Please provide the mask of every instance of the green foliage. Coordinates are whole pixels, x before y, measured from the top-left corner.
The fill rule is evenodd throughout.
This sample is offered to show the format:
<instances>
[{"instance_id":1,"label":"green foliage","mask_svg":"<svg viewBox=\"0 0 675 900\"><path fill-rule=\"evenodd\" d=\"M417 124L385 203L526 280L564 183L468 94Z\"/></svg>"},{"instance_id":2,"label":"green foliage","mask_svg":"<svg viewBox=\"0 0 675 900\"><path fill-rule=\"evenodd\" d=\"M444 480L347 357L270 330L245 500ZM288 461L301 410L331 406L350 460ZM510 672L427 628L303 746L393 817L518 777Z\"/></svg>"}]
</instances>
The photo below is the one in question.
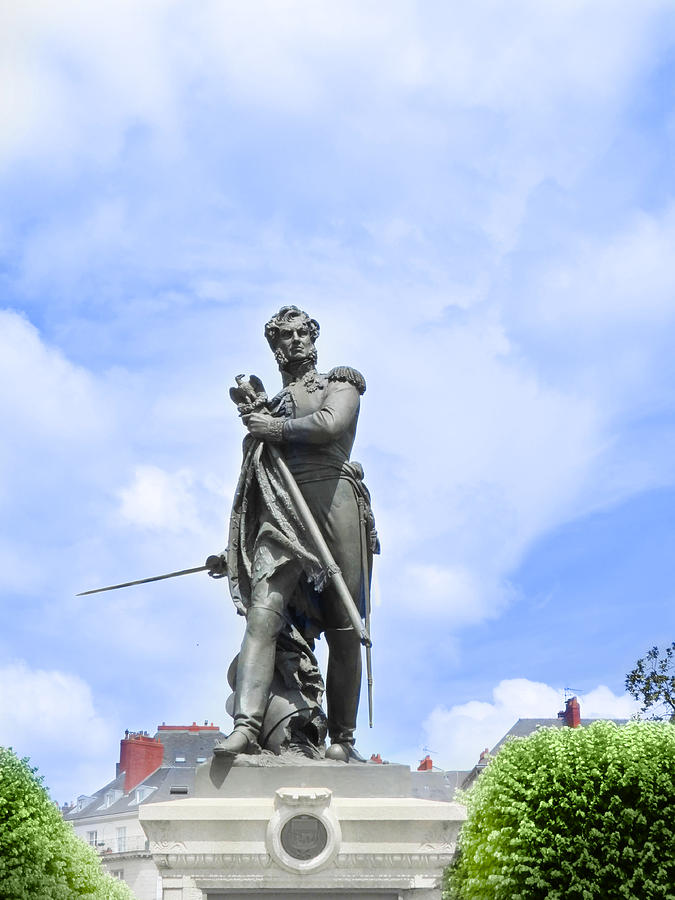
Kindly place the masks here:
<instances>
[{"instance_id":1,"label":"green foliage","mask_svg":"<svg viewBox=\"0 0 675 900\"><path fill-rule=\"evenodd\" d=\"M666 709L671 721L675 722L675 641L662 652L655 646L650 649L644 658L638 660L635 668L626 676L625 683L626 690L636 699L643 700L642 713L662 707ZM654 711L650 717L660 721L665 717Z\"/></svg>"},{"instance_id":2,"label":"green foliage","mask_svg":"<svg viewBox=\"0 0 675 900\"><path fill-rule=\"evenodd\" d=\"M446 874L445 900L585 900L616 898L631 900L673 900L675 896L675 726L667 723L633 722L621 727L601 720L585 728L544 728L529 737L508 742L467 795L468 819L461 833L459 858Z\"/></svg>"},{"instance_id":3,"label":"green foliage","mask_svg":"<svg viewBox=\"0 0 675 900\"><path fill-rule=\"evenodd\" d=\"M35 769L30 767L26 758L21 760L9 749L0 747L0 900L105 900L133 900L133 896L126 885L103 872L96 853L75 835L71 825L63 820L57 808L51 801Z\"/></svg>"}]
</instances>

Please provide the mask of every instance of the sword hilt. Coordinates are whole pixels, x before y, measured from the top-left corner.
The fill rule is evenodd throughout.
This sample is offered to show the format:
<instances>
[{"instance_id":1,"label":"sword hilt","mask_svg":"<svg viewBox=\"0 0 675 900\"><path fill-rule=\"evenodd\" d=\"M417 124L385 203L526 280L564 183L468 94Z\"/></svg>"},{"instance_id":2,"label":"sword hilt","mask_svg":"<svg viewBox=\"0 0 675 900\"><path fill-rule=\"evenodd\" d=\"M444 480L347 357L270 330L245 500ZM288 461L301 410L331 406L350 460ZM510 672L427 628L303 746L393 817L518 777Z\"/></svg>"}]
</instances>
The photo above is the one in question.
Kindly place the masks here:
<instances>
[{"instance_id":1,"label":"sword hilt","mask_svg":"<svg viewBox=\"0 0 675 900\"><path fill-rule=\"evenodd\" d=\"M222 578L227 575L227 551L224 551L220 554L209 555L206 560L205 565L208 570L209 576L216 579Z\"/></svg>"}]
</instances>

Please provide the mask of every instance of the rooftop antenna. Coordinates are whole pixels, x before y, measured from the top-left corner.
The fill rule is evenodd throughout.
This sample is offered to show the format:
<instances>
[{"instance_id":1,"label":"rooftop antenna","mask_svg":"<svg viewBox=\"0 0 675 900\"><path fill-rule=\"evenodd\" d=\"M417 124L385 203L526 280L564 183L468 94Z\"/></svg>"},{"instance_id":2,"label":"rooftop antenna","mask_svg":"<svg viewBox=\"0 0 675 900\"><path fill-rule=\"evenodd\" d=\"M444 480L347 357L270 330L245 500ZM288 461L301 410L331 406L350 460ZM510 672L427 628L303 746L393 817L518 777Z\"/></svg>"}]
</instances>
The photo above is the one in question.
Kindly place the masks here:
<instances>
[{"instance_id":1,"label":"rooftop antenna","mask_svg":"<svg viewBox=\"0 0 675 900\"><path fill-rule=\"evenodd\" d=\"M573 696L577 696L583 693L583 690L579 689L575 689L570 687L564 687L564 700L566 701Z\"/></svg>"}]
</instances>

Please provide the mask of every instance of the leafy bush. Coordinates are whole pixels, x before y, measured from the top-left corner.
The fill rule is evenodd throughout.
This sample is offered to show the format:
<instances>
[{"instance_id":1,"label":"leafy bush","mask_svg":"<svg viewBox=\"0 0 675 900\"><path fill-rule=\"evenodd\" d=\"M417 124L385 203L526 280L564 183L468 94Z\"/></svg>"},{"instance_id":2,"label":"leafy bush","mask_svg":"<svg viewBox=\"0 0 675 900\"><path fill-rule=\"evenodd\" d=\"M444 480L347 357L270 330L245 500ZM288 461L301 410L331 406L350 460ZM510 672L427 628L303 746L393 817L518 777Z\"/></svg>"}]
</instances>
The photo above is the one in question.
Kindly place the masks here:
<instances>
[{"instance_id":1,"label":"leafy bush","mask_svg":"<svg viewBox=\"0 0 675 900\"><path fill-rule=\"evenodd\" d=\"M96 853L75 835L71 825L63 820L57 808L51 801L35 769L30 767L26 758L21 760L9 749L0 746L0 900L106 900L133 900L133 896L126 885L103 872Z\"/></svg>"},{"instance_id":2,"label":"leafy bush","mask_svg":"<svg viewBox=\"0 0 675 900\"><path fill-rule=\"evenodd\" d=\"M600 720L586 728L545 728L528 737L507 743L467 795L468 819L461 833L459 857L446 875L445 898L464 900L555 900L623 898L646 900L675 899L675 725L636 721L620 727Z\"/></svg>"}]
</instances>

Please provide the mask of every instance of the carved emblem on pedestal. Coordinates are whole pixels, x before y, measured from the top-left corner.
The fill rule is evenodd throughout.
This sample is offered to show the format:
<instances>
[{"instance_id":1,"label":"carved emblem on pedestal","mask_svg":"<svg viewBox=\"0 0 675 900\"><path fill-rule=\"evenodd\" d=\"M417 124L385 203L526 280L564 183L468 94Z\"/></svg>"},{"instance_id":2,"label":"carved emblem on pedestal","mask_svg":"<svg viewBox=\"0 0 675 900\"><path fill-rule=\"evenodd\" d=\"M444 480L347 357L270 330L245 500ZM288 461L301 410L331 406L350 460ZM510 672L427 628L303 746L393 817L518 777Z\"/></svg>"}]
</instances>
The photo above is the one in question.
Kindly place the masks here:
<instances>
[{"instance_id":1,"label":"carved emblem on pedestal","mask_svg":"<svg viewBox=\"0 0 675 900\"><path fill-rule=\"evenodd\" d=\"M321 820L312 815L302 814L291 817L281 829L280 838L282 847L295 859L302 860L312 859L319 855L326 847L328 840L326 829Z\"/></svg>"},{"instance_id":2,"label":"carved emblem on pedestal","mask_svg":"<svg viewBox=\"0 0 675 900\"><path fill-rule=\"evenodd\" d=\"M331 807L332 791L320 788L282 788L276 791L275 802L275 811L268 825L266 839L268 850L275 862L285 869L296 873L313 871L332 862L340 849L341 833L339 823Z\"/></svg>"}]
</instances>

